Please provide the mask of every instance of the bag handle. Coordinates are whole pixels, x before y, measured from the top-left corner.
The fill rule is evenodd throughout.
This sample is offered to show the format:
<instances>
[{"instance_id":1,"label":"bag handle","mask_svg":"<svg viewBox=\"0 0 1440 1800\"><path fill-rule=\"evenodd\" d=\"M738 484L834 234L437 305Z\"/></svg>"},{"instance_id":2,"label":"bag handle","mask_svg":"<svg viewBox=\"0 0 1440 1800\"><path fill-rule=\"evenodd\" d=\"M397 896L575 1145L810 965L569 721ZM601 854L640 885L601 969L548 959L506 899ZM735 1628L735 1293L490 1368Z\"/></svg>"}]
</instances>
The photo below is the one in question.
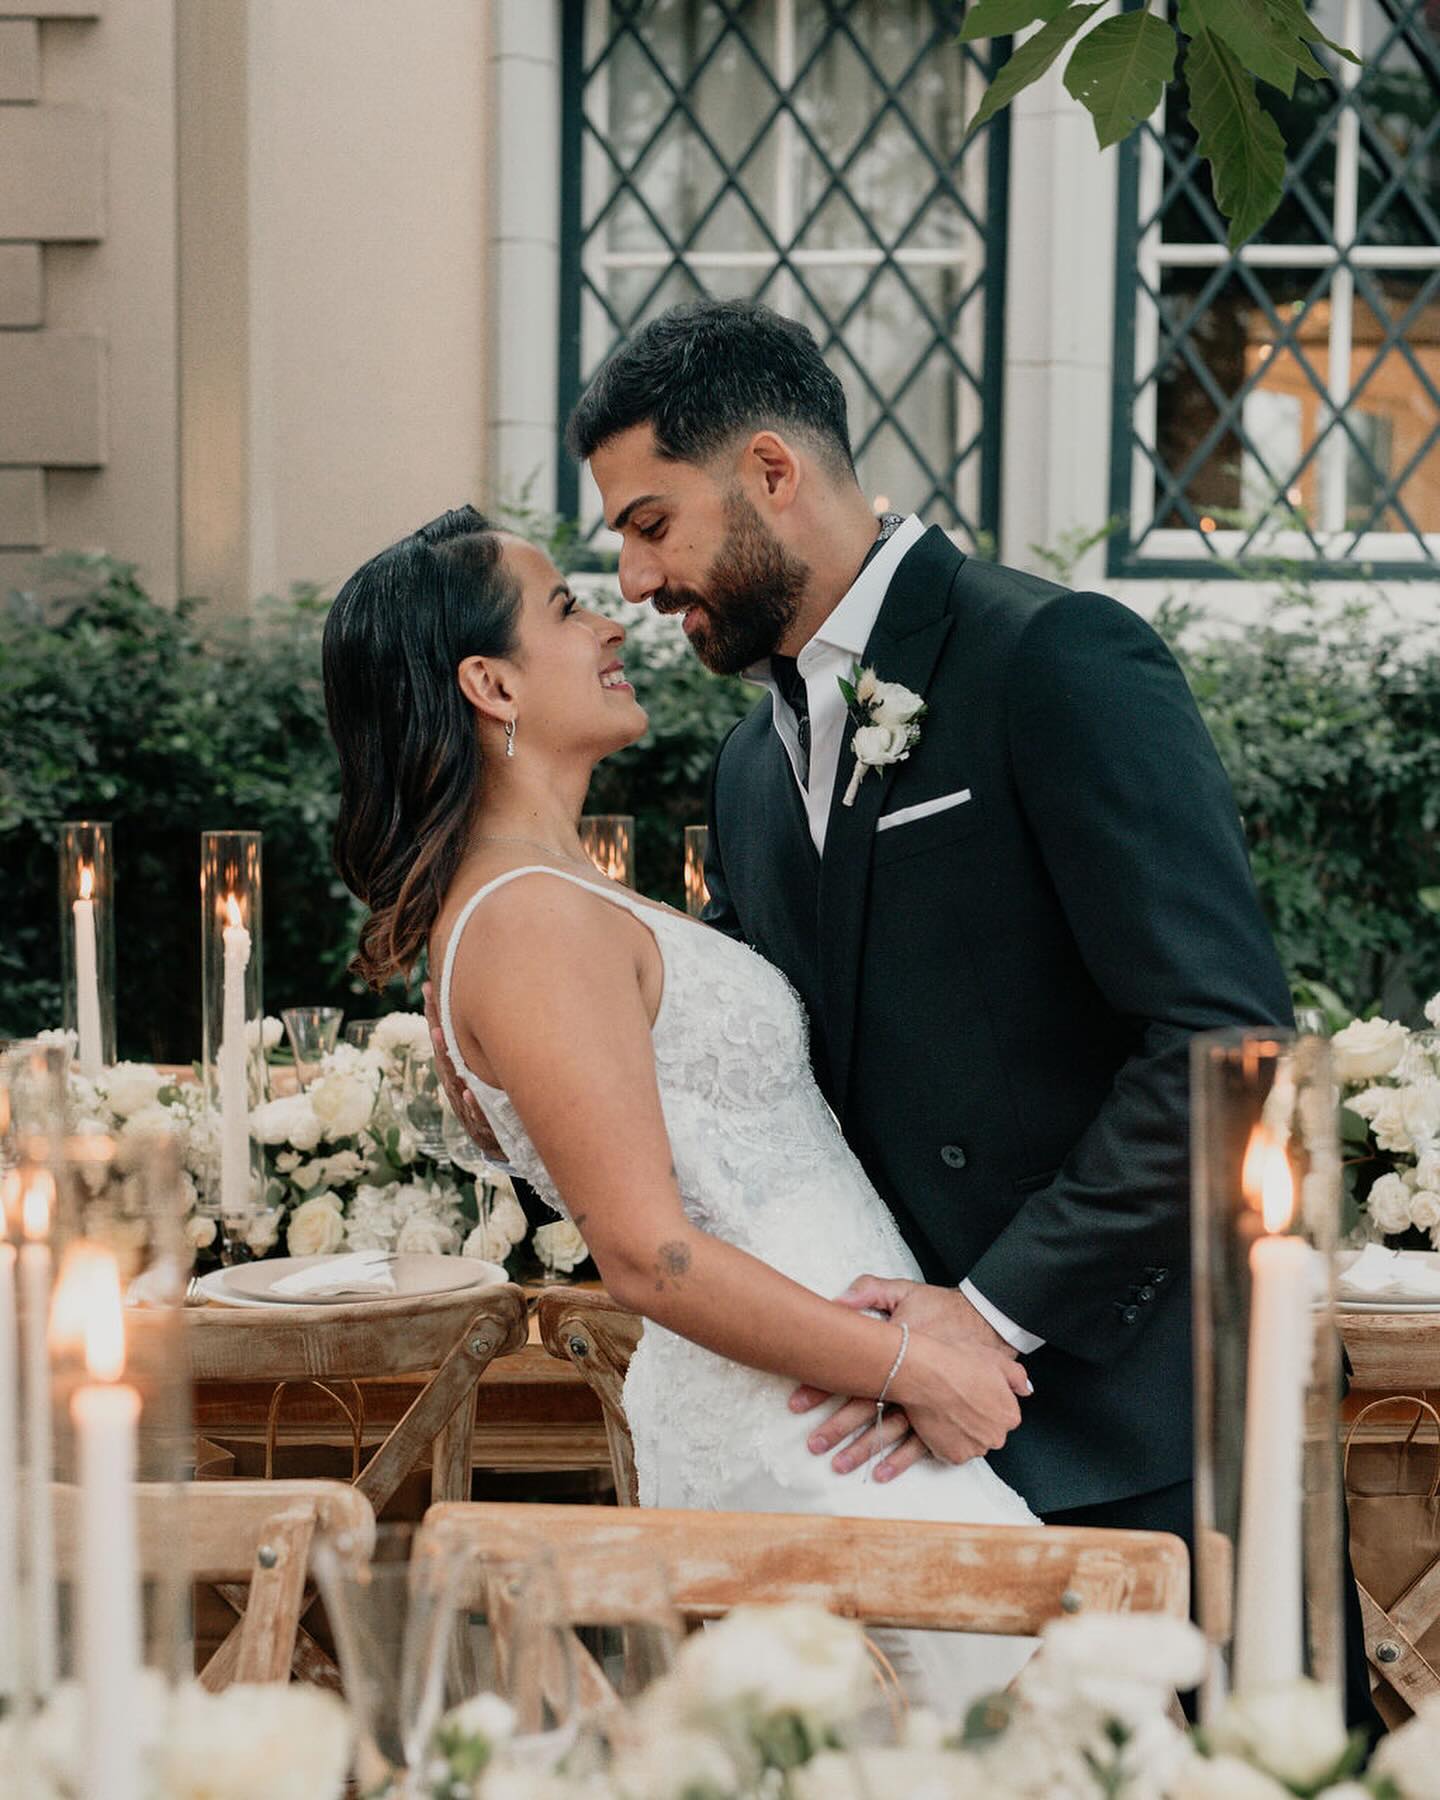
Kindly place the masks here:
<instances>
[{"instance_id":1,"label":"bag handle","mask_svg":"<svg viewBox=\"0 0 1440 1800\"><path fill-rule=\"evenodd\" d=\"M1426 1399L1416 1396L1386 1396L1366 1404L1354 1418L1346 1435L1342 1468L1342 1480L1348 1484L1348 1472L1351 1450L1360 1425L1368 1415L1382 1407L1395 1404L1411 1404L1418 1408L1400 1447L1402 1452L1410 1446L1426 1414L1435 1425L1437 1432L1435 1471L1427 1498L1432 1501L1440 1497L1440 1411Z\"/></svg>"}]
</instances>

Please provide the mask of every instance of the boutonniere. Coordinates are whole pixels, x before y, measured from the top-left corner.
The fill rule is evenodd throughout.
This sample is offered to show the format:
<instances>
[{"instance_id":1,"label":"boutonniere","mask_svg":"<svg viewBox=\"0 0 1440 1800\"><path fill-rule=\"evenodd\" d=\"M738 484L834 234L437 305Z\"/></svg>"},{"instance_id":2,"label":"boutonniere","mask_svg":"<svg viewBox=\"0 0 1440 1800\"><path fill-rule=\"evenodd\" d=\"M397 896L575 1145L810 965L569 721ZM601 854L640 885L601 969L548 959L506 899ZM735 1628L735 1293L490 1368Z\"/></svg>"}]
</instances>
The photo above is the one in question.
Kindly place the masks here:
<instances>
[{"instance_id":1,"label":"boutonniere","mask_svg":"<svg viewBox=\"0 0 1440 1800\"><path fill-rule=\"evenodd\" d=\"M839 677L839 686L857 728L851 741L856 764L841 803L848 807L853 804L861 782L869 769L880 769L906 759L921 735L920 722L928 710L921 697L897 683L881 681L873 669L855 665L850 681Z\"/></svg>"}]
</instances>

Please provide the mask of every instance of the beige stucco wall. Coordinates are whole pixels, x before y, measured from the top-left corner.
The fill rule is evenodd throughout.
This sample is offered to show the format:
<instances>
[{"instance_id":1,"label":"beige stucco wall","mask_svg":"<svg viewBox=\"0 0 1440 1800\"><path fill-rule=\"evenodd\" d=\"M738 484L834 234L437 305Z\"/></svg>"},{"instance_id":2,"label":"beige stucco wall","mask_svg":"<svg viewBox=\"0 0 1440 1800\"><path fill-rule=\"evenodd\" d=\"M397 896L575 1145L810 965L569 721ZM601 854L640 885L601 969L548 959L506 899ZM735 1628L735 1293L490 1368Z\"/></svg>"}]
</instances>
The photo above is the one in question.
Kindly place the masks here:
<instances>
[{"instance_id":1,"label":"beige stucco wall","mask_svg":"<svg viewBox=\"0 0 1440 1800\"><path fill-rule=\"evenodd\" d=\"M34 13L0 4L0 355L0 581L28 575L36 547L103 549L138 563L155 593L214 593L233 609L296 580L337 581L373 549L450 504L484 497L486 426L488 0L302 0L35 0Z\"/></svg>"}]
</instances>

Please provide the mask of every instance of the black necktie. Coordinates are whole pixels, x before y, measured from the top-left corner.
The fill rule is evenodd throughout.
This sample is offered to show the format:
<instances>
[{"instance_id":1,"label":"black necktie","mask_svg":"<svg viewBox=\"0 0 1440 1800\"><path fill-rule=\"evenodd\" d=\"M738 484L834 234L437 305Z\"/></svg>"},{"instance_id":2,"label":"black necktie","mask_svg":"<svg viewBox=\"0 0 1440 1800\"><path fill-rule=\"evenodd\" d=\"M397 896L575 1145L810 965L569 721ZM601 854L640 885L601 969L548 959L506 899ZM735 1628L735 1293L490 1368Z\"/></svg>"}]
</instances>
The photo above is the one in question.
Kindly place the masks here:
<instances>
[{"instance_id":1,"label":"black necktie","mask_svg":"<svg viewBox=\"0 0 1440 1800\"><path fill-rule=\"evenodd\" d=\"M800 673L795 658L775 653L770 660L771 674L776 686L795 718L799 755L801 783L808 783L810 745L810 722L808 710L808 696L805 679Z\"/></svg>"}]
</instances>

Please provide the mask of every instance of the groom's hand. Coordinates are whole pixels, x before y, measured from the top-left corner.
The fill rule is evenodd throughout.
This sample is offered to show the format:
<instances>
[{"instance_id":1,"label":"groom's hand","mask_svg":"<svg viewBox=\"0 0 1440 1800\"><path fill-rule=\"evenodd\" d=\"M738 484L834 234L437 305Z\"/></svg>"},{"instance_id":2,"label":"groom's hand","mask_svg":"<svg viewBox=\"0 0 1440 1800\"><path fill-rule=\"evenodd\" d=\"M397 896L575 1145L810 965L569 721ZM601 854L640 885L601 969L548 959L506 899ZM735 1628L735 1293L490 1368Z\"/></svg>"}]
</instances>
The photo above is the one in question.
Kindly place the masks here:
<instances>
[{"instance_id":1,"label":"groom's hand","mask_svg":"<svg viewBox=\"0 0 1440 1800\"><path fill-rule=\"evenodd\" d=\"M952 1347L983 1346L1014 1360L1018 1353L959 1291L900 1279L862 1275L838 1298L839 1303L858 1309L882 1313ZM832 1465L838 1473L850 1473L884 1450L890 1452L874 1468L876 1481L891 1480L928 1454L924 1438L915 1434L903 1410L891 1407L879 1431L872 1425L852 1442L845 1442L874 1419L874 1402L863 1399L849 1400L818 1426L807 1441L812 1454L823 1455L846 1443ZM807 1412L831 1397L815 1387L801 1386L791 1395L790 1406L796 1412Z\"/></svg>"},{"instance_id":2,"label":"groom's hand","mask_svg":"<svg viewBox=\"0 0 1440 1800\"><path fill-rule=\"evenodd\" d=\"M448 1052L431 983L423 983L424 1009L434 1049L435 1065L449 1103L471 1138L486 1156L503 1163L506 1157L476 1099L460 1078Z\"/></svg>"}]
</instances>

